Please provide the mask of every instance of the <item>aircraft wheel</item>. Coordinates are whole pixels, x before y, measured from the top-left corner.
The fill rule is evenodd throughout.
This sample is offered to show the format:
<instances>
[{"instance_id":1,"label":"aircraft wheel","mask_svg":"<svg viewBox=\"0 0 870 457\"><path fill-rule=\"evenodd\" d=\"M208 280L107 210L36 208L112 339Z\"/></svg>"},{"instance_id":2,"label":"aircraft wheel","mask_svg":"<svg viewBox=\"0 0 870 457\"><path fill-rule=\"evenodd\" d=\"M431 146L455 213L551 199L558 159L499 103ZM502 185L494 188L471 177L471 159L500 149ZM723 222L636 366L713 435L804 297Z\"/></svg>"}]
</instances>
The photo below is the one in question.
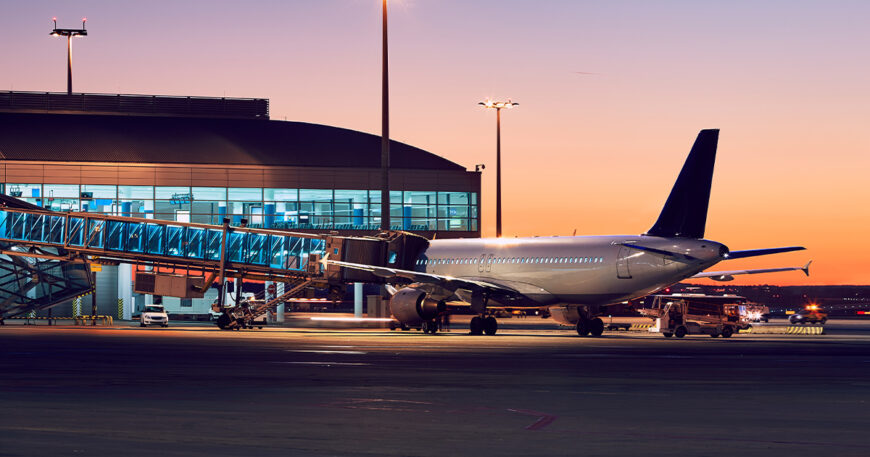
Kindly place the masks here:
<instances>
[{"instance_id":1,"label":"aircraft wheel","mask_svg":"<svg viewBox=\"0 0 870 457\"><path fill-rule=\"evenodd\" d=\"M590 332L590 326L589 321L582 317L577 321L576 327L577 333L581 336L588 336Z\"/></svg>"},{"instance_id":2,"label":"aircraft wheel","mask_svg":"<svg viewBox=\"0 0 870 457\"><path fill-rule=\"evenodd\" d=\"M733 330L731 326L727 326L722 329L722 337L725 338L730 338L733 334Z\"/></svg>"},{"instance_id":3,"label":"aircraft wheel","mask_svg":"<svg viewBox=\"0 0 870 457\"><path fill-rule=\"evenodd\" d=\"M217 319L216 324L220 329L225 330L227 329L231 322L231 318L226 314L221 314Z\"/></svg>"},{"instance_id":4,"label":"aircraft wheel","mask_svg":"<svg viewBox=\"0 0 870 457\"><path fill-rule=\"evenodd\" d=\"M589 331L592 337L600 337L603 333L604 329L604 325L603 321L599 318L595 318L589 322Z\"/></svg>"},{"instance_id":5,"label":"aircraft wheel","mask_svg":"<svg viewBox=\"0 0 870 457\"><path fill-rule=\"evenodd\" d=\"M490 316L483 319L483 330L486 335L495 335L497 331L498 327L497 321L494 317Z\"/></svg>"},{"instance_id":6,"label":"aircraft wheel","mask_svg":"<svg viewBox=\"0 0 870 457\"><path fill-rule=\"evenodd\" d=\"M667 332L663 332L663 336L667 338L671 338L673 335L673 333Z\"/></svg>"},{"instance_id":7,"label":"aircraft wheel","mask_svg":"<svg viewBox=\"0 0 870 457\"><path fill-rule=\"evenodd\" d=\"M475 316L477 317L472 318L470 324L470 333L473 335L481 335L483 332L483 324L482 320L479 316Z\"/></svg>"},{"instance_id":8,"label":"aircraft wheel","mask_svg":"<svg viewBox=\"0 0 870 457\"><path fill-rule=\"evenodd\" d=\"M437 323L434 321L424 321L422 324L422 329L424 333L435 334L437 331Z\"/></svg>"},{"instance_id":9,"label":"aircraft wheel","mask_svg":"<svg viewBox=\"0 0 870 457\"><path fill-rule=\"evenodd\" d=\"M674 333L677 338L683 338L688 333L686 327L681 325L682 326L680 326L676 328Z\"/></svg>"}]
</instances>

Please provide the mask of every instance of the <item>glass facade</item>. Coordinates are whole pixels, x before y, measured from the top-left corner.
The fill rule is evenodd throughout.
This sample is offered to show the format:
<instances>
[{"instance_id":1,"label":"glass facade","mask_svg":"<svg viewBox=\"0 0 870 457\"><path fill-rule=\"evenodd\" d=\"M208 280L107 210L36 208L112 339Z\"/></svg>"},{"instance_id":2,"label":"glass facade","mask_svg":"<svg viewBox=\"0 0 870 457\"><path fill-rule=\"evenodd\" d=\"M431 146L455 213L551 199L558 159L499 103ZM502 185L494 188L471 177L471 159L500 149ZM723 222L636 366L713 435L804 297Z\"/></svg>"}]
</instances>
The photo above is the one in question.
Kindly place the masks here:
<instances>
[{"instance_id":1,"label":"glass facade","mask_svg":"<svg viewBox=\"0 0 870 457\"><path fill-rule=\"evenodd\" d=\"M199 187L84 185L5 183L2 190L8 195L51 210L93 212L122 216L221 225L223 218L229 218L232 225L238 225L246 218L250 227L283 229L376 230L380 228L380 190L347 190L313 189ZM390 214L393 229L415 231L478 231L478 201L476 192L396 191L391 191Z\"/></svg>"}]
</instances>

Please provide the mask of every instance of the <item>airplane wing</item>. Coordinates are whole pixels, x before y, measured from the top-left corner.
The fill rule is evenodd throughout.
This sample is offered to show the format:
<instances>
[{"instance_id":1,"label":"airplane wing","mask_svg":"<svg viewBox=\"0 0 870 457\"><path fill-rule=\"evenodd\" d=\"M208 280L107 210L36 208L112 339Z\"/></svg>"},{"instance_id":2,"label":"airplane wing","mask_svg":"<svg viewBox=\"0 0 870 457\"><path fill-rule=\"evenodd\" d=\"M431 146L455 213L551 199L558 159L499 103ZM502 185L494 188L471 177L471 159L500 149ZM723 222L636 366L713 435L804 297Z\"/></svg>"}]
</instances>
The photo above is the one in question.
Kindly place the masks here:
<instances>
[{"instance_id":1,"label":"airplane wing","mask_svg":"<svg viewBox=\"0 0 870 457\"><path fill-rule=\"evenodd\" d=\"M788 267L780 268L762 269L740 270L705 272L697 274L688 279L707 278L718 281L729 281L733 280L735 275L770 273L788 271L794 271L799 270L804 272L809 277L809 267L812 262L812 260L802 267Z\"/></svg>"},{"instance_id":2,"label":"airplane wing","mask_svg":"<svg viewBox=\"0 0 870 457\"><path fill-rule=\"evenodd\" d=\"M505 294L517 294L515 290L501 285L489 282L470 279L457 278L449 276L399 269L376 266L331 260L327 259L323 262L346 268L367 271L375 275L386 279L403 278L414 282L428 284L433 284L453 290L457 289L484 290L490 292L497 292Z\"/></svg>"}]
</instances>

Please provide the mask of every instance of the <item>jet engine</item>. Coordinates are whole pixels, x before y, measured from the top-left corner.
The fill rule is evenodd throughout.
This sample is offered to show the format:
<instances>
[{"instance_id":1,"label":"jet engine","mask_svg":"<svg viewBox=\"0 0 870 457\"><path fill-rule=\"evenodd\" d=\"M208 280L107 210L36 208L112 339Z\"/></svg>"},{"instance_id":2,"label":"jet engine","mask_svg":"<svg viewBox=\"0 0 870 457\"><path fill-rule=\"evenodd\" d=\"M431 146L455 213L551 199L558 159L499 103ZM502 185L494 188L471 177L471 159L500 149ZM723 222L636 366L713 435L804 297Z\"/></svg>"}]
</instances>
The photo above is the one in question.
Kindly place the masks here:
<instances>
[{"instance_id":1,"label":"jet engine","mask_svg":"<svg viewBox=\"0 0 870 457\"><path fill-rule=\"evenodd\" d=\"M446 311L446 303L442 300L432 300L425 291L415 288L407 287L397 291L390 301L391 312L396 319L403 324L410 326L416 326L421 324L425 321L429 321L435 319L439 313Z\"/></svg>"}]
</instances>

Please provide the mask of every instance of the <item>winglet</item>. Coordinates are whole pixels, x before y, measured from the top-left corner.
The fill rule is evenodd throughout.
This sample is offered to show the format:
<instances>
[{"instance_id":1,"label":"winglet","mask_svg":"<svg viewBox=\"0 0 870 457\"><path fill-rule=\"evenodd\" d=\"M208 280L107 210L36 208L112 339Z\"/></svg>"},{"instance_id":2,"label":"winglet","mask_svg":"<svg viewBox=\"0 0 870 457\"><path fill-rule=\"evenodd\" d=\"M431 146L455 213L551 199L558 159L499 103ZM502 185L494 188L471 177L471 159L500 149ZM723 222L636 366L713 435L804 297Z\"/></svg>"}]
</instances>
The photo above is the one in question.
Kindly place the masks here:
<instances>
[{"instance_id":1,"label":"winglet","mask_svg":"<svg viewBox=\"0 0 870 457\"><path fill-rule=\"evenodd\" d=\"M810 276L809 269L810 265L812 262L812 260L810 260L805 266L800 269L805 273L805 274L808 278Z\"/></svg>"}]
</instances>

